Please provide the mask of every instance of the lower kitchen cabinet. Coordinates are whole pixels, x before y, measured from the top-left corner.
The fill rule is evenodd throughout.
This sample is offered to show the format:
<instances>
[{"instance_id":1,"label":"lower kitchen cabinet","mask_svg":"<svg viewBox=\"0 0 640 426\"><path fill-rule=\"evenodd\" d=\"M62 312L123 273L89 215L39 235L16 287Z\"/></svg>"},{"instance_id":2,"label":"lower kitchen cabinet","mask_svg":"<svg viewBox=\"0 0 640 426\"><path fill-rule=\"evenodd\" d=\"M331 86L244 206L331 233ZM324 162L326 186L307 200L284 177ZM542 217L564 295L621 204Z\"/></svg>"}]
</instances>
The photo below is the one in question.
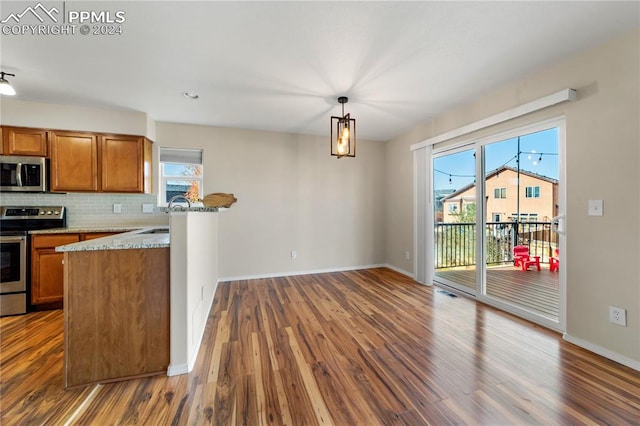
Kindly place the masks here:
<instances>
[{"instance_id":1,"label":"lower kitchen cabinet","mask_svg":"<svg viewBox=\"0 0 640 426\"><path fill-rule=\"evenodd\" d=\"M55 251L56 247L86 240L104 237L116 234L118 232L97 232L95 233L74 233L52 234L35 234L31 236L31 304L42 309L59 308L63 300L63 264L64 254Z\"/></svg>"},{"instance_id":2,"label":"lower kitchen cabinet","mask_svg":"<svg viewBox=\"0 0 640 426\"><path fill-rule=\"evenodd\" d=\"M32 235L31 244L31 301L32 305L37 305L61 302L63 301L63 263L64 254L55 252L55 247L73 243L80 241L80 234L48 234L46 235Z\"/></svg>"}]
</instances>

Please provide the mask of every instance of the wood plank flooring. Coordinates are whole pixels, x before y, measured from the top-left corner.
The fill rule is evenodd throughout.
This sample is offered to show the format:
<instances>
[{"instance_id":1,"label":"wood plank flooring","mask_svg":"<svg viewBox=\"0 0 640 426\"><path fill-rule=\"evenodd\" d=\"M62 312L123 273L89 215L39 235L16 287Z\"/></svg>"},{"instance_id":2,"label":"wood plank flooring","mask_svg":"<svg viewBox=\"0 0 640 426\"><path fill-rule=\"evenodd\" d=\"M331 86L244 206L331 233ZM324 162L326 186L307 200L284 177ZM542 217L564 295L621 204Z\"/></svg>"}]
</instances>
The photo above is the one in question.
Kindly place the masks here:
<instances>
[{"instance_id":1,"label":"wood plank flooring","mask_svg":"<svg viewBox=\"0 0 640 426\"><path fill-rule=\"evenodd\" d=\"M220 283L193 373L174 377L151 377L66 391L62 390L62 312L54 311L0 319L0 404L2 425L59 424L96 425L125 424L171 425L213 424L220 425L438 425L461 424L503 425L536 424L640 424L640 373L566 343L557 334L465 298L451 298L386 268L369 270Z\"/></svg>"}]
</instances>

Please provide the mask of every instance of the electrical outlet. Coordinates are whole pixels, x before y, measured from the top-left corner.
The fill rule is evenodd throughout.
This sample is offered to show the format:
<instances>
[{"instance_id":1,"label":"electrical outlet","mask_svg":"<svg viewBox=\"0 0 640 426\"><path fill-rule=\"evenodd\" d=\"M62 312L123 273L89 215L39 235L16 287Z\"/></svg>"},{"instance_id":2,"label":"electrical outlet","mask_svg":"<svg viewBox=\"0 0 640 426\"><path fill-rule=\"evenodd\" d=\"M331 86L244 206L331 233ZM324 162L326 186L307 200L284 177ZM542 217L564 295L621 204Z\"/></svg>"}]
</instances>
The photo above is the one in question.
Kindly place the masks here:
<instances>
[{"instance_id":1,"label":"electrical outlet","mask_svg":"<svg viewBox=\"0 0 640 426\"><path fill-rule=\"evenodd\" d=\"M120 214L122 211L122 205L118 203L114 204L113 205L113 213L116 214Z\"/></svg>"},{"instance_id":2,"label":"electrical outlet","mask_svg":"<svg viewBox=\"0 0 640 426\"><path fill-rule=\"evenodd\" d=\"M293 250L292 250L290 254L291 258L292 259L296 259L297 257L297 251Z\"/></svg>"},{"instance_id":3,"label":"electrical outlet","mask_svg":"<svg viewBox=\"0 0 640 426\"><path fill-rule=\"evenodd\" d=\"M609 306L609 318L610 322L619 325L624 326L628 325L626 323L626 310L622 308L611 306Z\"/></svg>"},{"instance_id":4,"label":"electrical outlet","mask_svg":"<svg viewBox=\"0 0 640 426\"><path fill-rule=\"evenodd\" d=\"M154 205L150 203L143 203L142 206L142 212L145 213L153 213L154 207Z\"/></svg>"},{"instance_id":5,"label":"electrical outlet","mask_svg":"<svg viewBox=\"0 0 640 426\"><path fill-rule=\"evenodd\" d=\"M591 216L603 216L603 200L588 200L588 215Z\"/></svg>"},{"instance_id":6,"label":"electrical outlet","mask_svg":"<svg viewBox=\"0 0 640 426\"><path fill-rule=\"evenodd\" d=\"M407 251L405 253L405 258L406 260L410 260L410 253L411 252Z\"/></svg>"}]
</instances>

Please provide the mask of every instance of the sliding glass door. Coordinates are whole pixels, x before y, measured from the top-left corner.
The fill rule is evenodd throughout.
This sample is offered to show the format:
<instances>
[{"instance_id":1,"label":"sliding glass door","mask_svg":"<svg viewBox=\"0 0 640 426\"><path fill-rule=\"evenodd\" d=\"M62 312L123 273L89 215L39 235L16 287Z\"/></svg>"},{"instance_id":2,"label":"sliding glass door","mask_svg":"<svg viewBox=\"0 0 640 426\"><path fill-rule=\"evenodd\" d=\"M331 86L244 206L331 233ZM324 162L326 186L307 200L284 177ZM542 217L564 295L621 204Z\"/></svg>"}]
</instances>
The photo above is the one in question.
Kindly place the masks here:
<instances>
[{"instance_id":1,"label":"sliding glass door","mask_svg":"<svg viewBox=\"0 0 640 426\"><path fill-rule=\"evenodd\" d=\"M562 279L563 249L565 236L557 232L557 225L564 203L561 166L564 132L564 120L552 120L485 138L455 147L434 147L432 157L433 235L433 283L476 297L485 302L556 329L563 329L564 284Z\"/></svg>"},{"instance_id":2,"label":"sliding glass door","mask_svg":"<svg viewBox=\"0 0 640 426\"><path fill-rule=\"evenodd\" d=\"M477 286L476 249L477 243L476 220L476 195L475 190L476 172L475 147L464 147L459 149L442 153L433 158L434 238L434 280L463 292L475 295Z\"/></svg>"},{"instance_id":3,"label":"sliding glass door","mask_svg":"<svg viewBox=\"0 0 640 426\"><path fill-rule=\"evenodd\" d=\"M553 260L559 252L558 236L552 228L552 219L559 214L558 188L559 182L558 149L558 128L551 128L487 144L483 147L484 189L484 246L485 282L481 294L498 302L556 322L559 320L559 273L553 266Z\"/></svg>"}]
</instances>

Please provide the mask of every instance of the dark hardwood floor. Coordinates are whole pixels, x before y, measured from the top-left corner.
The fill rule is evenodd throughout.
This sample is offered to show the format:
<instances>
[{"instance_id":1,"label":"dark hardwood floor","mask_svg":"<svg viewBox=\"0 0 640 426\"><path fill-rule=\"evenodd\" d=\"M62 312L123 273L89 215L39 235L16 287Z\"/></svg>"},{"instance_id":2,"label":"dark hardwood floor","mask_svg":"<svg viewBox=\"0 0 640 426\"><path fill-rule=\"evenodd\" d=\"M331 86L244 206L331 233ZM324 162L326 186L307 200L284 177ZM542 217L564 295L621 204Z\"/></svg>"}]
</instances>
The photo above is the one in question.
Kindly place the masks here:
<instances>
[{"instance_id":1,"label":"dark hardwood floor","mask_svg":"<svg viewBox=\"0 0 640 426\"><path fill-rule=\"evenodd\" d=\"M206 424L367 425L482 424L487 425L556 424L640 424L640 373L564 342L558 334L465 298L447 296L386 268L369 270L220 283L193 373L174 377L159 376L64 391L62 387L62 311L52 311L0 319L0 404L2 425L61 424L96 425L122 424L177 425Z\"/></svg>"}]
</instances>

